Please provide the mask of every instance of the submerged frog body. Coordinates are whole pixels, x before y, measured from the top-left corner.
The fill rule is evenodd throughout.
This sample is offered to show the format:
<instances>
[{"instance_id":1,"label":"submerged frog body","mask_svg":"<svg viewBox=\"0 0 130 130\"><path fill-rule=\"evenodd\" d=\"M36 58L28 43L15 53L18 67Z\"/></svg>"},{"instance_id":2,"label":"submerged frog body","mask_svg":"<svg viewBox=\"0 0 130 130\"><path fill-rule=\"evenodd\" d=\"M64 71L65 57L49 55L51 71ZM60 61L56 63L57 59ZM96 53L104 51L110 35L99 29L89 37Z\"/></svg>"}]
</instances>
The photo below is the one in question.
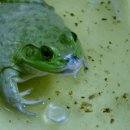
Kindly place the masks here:
<instances>
[{"instance_id":1,"label":"submerged frog body","mask_svg":"<svg viewBox=\"0 0 130 130\"><path fill-rule=\"evenodd\" d=\"M28 115L35 115L35 113L27 111L25 108L26 105L32 105L44 102L41 99L37 100L29 101L23 98L26 95L30 94L31 90L30 89L24 92L19 92L17 85L17 83L25 81L33 77L40 76L53 73L58 74L73 74L75 75L83 64L84 58L82 54L81 49L77 35L65 26L62 20L59 16L55 14L53 8L44 3L43 4L39 3L30 2L26 3L25 2L21 3L4 3L0 4L0 90L6 102L21 112Z\"/></svg>"}]
</instances>

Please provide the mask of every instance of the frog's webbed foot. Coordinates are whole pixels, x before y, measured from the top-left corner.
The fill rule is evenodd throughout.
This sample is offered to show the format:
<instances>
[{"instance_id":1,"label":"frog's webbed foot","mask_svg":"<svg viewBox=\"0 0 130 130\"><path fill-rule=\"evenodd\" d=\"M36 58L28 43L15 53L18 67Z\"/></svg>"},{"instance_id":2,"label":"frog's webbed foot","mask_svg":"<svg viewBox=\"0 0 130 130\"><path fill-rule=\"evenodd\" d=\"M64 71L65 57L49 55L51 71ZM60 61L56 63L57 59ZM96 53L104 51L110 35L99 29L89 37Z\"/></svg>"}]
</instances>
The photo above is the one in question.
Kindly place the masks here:
<instances>
[{"instance_id":1,"label":"frog's webbed foot","mask_svg":"<svg viewBox=\"0 0 130 130\"><path fill-rule=\"evenodd\" d=\"M43 103L43 100L42 99L34 100L30 100L32 101L24 99L23 97L30 94L32 90L33 89L29 89L23 92L19 93L19 91L17 87L17 83L15 79L17 76L17 72L15 70L9 69L7 69L3 71L2 76L3 76L2 79L2 86L1 91L3 95L3 96L8 103L15 108L21 112L27 115L31 115L32 116L36 115L36 113L30 112L25 109L26 106L29 105L33 105Z\"/></svg>"}]
</instances>

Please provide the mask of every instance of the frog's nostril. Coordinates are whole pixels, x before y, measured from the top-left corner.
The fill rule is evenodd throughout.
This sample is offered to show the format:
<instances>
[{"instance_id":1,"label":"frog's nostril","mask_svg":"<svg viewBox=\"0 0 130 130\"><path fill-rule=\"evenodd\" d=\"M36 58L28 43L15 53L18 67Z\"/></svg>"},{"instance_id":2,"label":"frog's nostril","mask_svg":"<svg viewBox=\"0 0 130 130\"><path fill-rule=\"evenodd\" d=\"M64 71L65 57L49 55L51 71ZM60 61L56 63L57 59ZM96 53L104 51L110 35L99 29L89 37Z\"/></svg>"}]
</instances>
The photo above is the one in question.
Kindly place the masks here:
<instances>
[{"instance_id":1,"label":"frog's nostril","mask_svg":"<svg viewBox=\"0 0 130 130\"><path fill-rule=\"evenodd\" d=\"M72 57L73 59L77 59L78 60L79 59L77 55L73 55Z\"/></svg>"},{"instance_id":2,"label":"frog's nostril","mask_svg":"<svg viewBox=\"0 0 130 130\"><path fill-rule=\"evenodd\" d=\"M66 56L65 59L67 62L75 62L79 60L78 56L73 54Z\"/></svg>"}]
</instances>

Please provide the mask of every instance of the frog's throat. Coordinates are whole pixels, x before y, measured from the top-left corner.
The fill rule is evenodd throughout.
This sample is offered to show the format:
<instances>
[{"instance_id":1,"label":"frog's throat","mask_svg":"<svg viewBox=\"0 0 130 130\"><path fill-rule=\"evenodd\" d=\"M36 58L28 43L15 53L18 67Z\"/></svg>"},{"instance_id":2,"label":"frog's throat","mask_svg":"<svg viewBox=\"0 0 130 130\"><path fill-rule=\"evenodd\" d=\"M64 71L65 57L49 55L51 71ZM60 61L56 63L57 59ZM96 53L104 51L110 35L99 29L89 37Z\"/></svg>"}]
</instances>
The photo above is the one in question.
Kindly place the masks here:
<instances>
[{"instance_id":1,"label":"frog's throat","mask_svg":"<svg viewBox=\"0 0 130 130\"><path fill-rule=\"evenodd\" d=\"M68 62L66 67L65 67L63 71L60 72L60 74L62 74L69 75L67 74L72 75L76 78L77 76L77 74L82 66L85 67L84 64L84 57L83 57L79 59L72 59Z\"/></svg>"}]
</instances>

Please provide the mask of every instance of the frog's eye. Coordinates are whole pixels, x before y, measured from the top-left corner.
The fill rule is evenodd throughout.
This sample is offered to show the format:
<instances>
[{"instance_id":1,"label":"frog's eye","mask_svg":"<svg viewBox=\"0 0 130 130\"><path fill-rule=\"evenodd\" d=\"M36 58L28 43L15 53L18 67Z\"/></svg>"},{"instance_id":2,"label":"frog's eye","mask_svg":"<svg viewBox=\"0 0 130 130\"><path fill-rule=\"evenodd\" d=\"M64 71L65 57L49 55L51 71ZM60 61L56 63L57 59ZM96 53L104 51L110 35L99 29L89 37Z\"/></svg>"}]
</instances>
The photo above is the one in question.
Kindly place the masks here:
<instances>
[{"instance_id":1,"label":"frog's eye","mask_svg":"<svg viewBox=\"0 0 130 130\"><path fill-rule=\"evenodd\" d=\"M72 32L71 33L73 38L75 42L77 41L77 37L76 33Z\"/></svg>"},{"instance_id":2,"label":"frog's eye","mask_svg":"<svg viewBox=\"0 0 130 130\"><path fill-rule=\"evenodd\" d=\"M53 51L50 47L46 46L42 46L41 49L41 55L44 59L48 60L52 59L54 55L53 52Z\"/></svg>"}]
</instances>

